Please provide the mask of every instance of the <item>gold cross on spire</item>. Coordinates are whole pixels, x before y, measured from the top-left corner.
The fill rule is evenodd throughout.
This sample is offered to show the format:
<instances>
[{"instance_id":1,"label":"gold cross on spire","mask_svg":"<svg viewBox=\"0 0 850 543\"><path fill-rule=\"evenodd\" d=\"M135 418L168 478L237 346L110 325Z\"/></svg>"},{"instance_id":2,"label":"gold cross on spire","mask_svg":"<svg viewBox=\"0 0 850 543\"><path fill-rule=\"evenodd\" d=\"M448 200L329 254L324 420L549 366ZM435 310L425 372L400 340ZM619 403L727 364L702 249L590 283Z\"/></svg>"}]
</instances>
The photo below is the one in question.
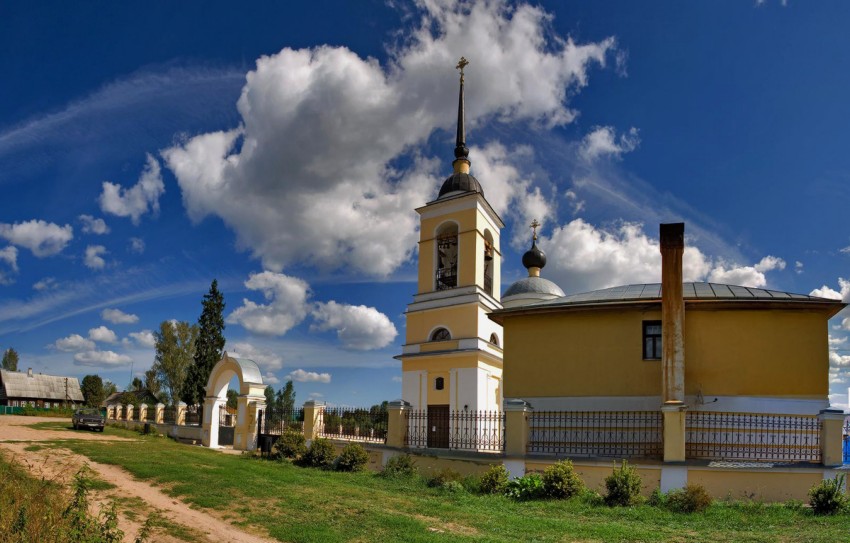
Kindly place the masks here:
<instances>
[{"instance_id":1,"label":"gold cross on spire","mask_svg":"<svg viewBox=\"0 0 850 543\"><path fill-rule=\"evenodd\" d=\"M537 228L541 226L541 224L536 220L538 219L533 219L532 224L531 222L530 226L533 230L533 240L535 241L538 239L536 231Z\"/></svg>"},{"instance_id":2,"label":"gold cross on spire","mask_svg":"<svg viewBox=\"0 0 850 543\"><path fill-rule=\"evenodd\" d=\"M464 83L464 68L470 63L462 56L459 61L456 67L456 69L460 70L460 81Z\"/></svg>"}]
</instances>

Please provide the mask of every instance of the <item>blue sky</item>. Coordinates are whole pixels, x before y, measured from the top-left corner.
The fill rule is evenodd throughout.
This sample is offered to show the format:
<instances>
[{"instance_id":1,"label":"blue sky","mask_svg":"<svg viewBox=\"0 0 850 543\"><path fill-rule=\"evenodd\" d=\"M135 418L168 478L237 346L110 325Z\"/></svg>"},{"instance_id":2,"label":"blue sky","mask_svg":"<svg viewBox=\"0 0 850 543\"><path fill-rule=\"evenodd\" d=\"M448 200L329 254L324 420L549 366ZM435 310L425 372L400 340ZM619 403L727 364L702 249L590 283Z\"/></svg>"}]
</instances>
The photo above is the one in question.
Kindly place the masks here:
<instances>
[{"instance_id":1,"label":"blue sky","mask_svg":"<svg viewBox=\"0 0 850 543\"><path fill-rule=\"evenodd\" d=\"M320 2L304 5L271 2L225 3L5 3L0 6L0 293L0 347L19 350L22 365L45 373L104 376L123 386L154 361L149 332L168 319L196 321L210 281L217 277L227 304L227 350L255 358L274 387L294 377L298 398L361 406L400 397L400 366L392 357L402 351L405 307L415 290L416 208L433 197L451 168L457 87L456 60L462 54L471 61L467 71L468 141L473 172L507 225L503 233L503 288L525 273L518 259L527 246L532 217L543 223L541 244L550 257L544 274L569 292L658 279L657 223L685 220L689 247L684 267L689 278L832 296L850 301L850 228L850 155L846 151L850 65L846 27L850 6L839 2L570 2L462 4L436 0L420 2ZM847 406L850 314L830 321L833 403Z\"/></svg>"}]
</instances>

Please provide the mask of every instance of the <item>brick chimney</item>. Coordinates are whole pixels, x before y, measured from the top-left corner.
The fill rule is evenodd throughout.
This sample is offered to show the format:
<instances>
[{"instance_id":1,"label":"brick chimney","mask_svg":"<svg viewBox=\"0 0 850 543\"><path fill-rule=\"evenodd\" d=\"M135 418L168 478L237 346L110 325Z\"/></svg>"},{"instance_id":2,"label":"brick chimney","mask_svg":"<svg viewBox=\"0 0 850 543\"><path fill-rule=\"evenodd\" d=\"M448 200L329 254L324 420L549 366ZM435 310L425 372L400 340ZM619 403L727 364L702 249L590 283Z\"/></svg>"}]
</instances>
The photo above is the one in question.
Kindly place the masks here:
<instances>
[{"instance_id":1,"label":"brick chimney","mask_svg":"<svg viewBox=\"0 0 850 543\"><path fill-rule=\"evenodd\" d=\"M30 378L34 377L33 376L33 372L32 368L28 368L27 372L27 376Z\"/></svg>"},{"instance_id":2,"label":"brick chimney","mask_svg":"<svg viewBox=\"0 0 850 543\"><path fill-rule=\"evenodd\" d=\"M685 371L684 342L684 308L682 262L684 247L684 223L660 224L660 249L662 256L662 361L663 373L662 382L663 400L665 404L684 404L684 375Z\"/></svg>"}]
</instances>

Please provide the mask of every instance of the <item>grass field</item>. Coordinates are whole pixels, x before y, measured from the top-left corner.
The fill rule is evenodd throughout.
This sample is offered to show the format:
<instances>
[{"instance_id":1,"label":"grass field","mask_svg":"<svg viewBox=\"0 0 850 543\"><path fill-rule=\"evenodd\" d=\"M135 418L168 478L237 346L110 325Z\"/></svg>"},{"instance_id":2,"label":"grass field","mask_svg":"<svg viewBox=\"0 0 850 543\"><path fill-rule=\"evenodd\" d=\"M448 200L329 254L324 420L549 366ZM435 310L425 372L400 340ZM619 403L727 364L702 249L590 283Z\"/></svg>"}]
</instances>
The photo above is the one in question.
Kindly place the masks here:
<instances>
[{"instance_id":1,"label":"grass field","mask_svg":"<svg viewBox=\"0 0 850 543\"><path fill-rule=\"evenodd\" d=\"M847 541L850 533L850 514L819 518L804 508L754 503L718 503L702 514L679 514L648 506L613 508L588 504L578 500L518 502L499 496L485 496L429 488L419 480L388 480L369 473L340 473L316 470L244 456L227 455L199 447L185 446L162 437L141 437L131 432L107 428L107 433L138 437L138 442L61 441L53 445L67 447L98 462L122 466L138 478L160 485L166 492L200 508L212 508L238 524L258 526L280 541L307 542L367 541L659 541L824 542Z\"/></svg>"}]
</instances>

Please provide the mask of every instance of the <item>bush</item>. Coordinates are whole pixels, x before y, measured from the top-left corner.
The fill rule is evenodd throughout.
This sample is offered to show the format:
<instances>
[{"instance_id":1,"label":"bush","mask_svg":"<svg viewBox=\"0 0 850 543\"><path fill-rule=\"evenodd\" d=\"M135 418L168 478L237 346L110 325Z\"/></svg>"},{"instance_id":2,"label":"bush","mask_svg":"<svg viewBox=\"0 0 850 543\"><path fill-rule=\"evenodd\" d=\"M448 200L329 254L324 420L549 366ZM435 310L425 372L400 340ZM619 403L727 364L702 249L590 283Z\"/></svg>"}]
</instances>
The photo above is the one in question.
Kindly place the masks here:
<instances>
[{"instance_id":1,"label":"bush","mask_svg":"<svg viewBox=\"0 0 850 543\"><path fill-rule=\"evenodd\" d=\"M538 499L544 496L544 486L542 477L539 474L533 473L515 479L509 482L505 491L505 495L516 500L524 501Z\"/></svg>"},{"instance_id":2,"label":"bush","mask_svg":"<svg viewBox=\"0 0 850 543\"><path fill-rule=\"evenodd\" d=\"M335 450L331 442L325 438L318 438L313 440L310 446L304 455L302 459L303 464L310 467L327 468L332 465L336 456Z\"/></svg>"},{"instance_id":3,"label":"bush","mask_svg":"<svg viewBox=\"0 0 850 543\"><path fill-rule=\"evenodd\" d=\"M585 488L578 494L578 499L584 504L591 506L597 507L605 505L605 500L601 494L597 491Z\"/></svg>"},{"instance_id":4,"label":"bush","mask_svg":"<svg viewBox=\"0 0 850 543\"><path fill-rule=\"evenodd\" d=\"M415 476L418 470L411 455L407 454L403 454L401 455L394 456L389 459L381 472L381 475L388 478L405 478Z\"/></svg>"},{"instance_id":5,"label":"bush","mask_svg":"<svg viewBox=\"0 0 850 543\"><path fill-rule=\"evenodd\" d=\"M508 470L501 464L493 464L483 475L480 481L479 488L481 493L490 494L503 494L508 483Z\"/></svg>"},{"instance_id":6,"label":"bush","mask_svg":"<svg viewBox=\"0 0 850 543\"><path fill-rule=\"evenodd\" d=\"M351 472L363 470L367 464L369 459L369 455L362 445L355 443L349 443L344 447L336 465L337 470L342 471L347 471Z\"/></svg>"},{"instance_id":7,"label":"bush","mask_svg":"<svg viewBox=\"0 0 850 543\"><path fill-rule=\"evenodd\" d=\"M621 467L618 468L615 463L613 471L611 475L605 479L605 483L607 491L605 498L605 502L610 506L628 506L633 505L639 502L642 483L641 479L635 468L629 465L624 459Z\"/></svg>"},{"instance_id":8,"label":"bush","mask_svg":"<svg viewBox=\"0 0 850 543\"><path fill-rule=\"evenodd\" d=\"M584 484L576 473L571 460L564 460L556 463L550 466L544 471L543 478L544 490L547 497L559 499L567 499L579 494L584 487Z\"/></svg>"},{"instance_id":9,"label":"bush","mask_svg":"<svg viewBox=\"0 0 850 543\"><path fill-rule=\"evenodd\" d=\"M832 479L826 479L815 485L809 491L809 502L814 513L820 515L829 515L837 513L847 508L847 497L844 490L845 475L841 474Z\"/></svg>"},{"instance_id":10,"label":"bush","mask_svg":"<svg viewBox=\"0 0 850 543\"><path fill-rule=\"evenodd\" d=\"M275 443L272 450L272 458L283 458L300 459L307 451L304 435L299 431L292 429L286 429L280 437Z\"/></svg>"},{"instance_id":11,"label":"bush","mask_svg":"<svg viewBox=\"0 0 850 543\"><path fill-rule=\"evenodd\" d=\"M460 483L462 477L460 473L449 468L445 468L428 478L427 483L429 487L444 487L449 482L456 482Z\"/></svg>"},{"instance_id":12,"label":"bush","mask_svg":"<svg viewBox=\"0 0 850 543\"><path fill-rule=\"evenodd\" d=\"M441 488L447 492L456 493L462 493L466 492L464 485L459 481L455 480L451 480L444 483Z\"/></svg>"},{"instance_id":13,"label":"bush","mask_svg":"<svg viewBox=\"0 0 850 543\"><path fill-rule=\"evenodd\" d=\"M682 489L674 490L668 493L664 501L667 508L673 511L686 513L701 512L705 510L711 505L713 500L704 487L698 484L688 484Z\"/></svg>"},{"instance_id":14,"label":"bush","mask_svg":"<svg viewBox=\"0 0 850 543\"><path fill-rule=\"evenodd\" d=\"M647 504L653 507L665 507L666 505L667 497L659 488L655 488L648 499Z\"/></svg>"}]
</instances>

